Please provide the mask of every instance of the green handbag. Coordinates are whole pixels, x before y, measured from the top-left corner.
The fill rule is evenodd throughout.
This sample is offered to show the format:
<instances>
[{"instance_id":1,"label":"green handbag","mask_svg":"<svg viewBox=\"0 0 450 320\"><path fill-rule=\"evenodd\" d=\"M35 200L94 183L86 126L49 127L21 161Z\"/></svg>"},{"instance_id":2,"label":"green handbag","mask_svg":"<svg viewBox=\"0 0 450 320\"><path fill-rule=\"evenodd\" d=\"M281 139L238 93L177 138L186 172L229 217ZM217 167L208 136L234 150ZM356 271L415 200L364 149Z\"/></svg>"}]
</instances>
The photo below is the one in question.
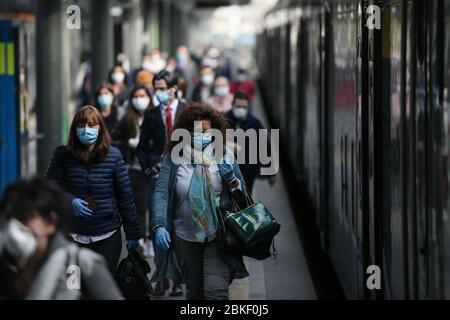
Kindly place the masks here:
<instances>
[{"instance_id":1,"label":"green handbag","mask_svg":"<svg viewBox=\"0 0 450 320\"><path fill-rule=\"evenodd\" d=\"M280 225L266 207L261 202L255 203L247 196L251 202L249 206L242 210L239 210L235 212L228 212L224 219L227 226L240 242L243 248L242 254L260 260L265 259L272 255L272 256L276 257L276 251L274 247L274 238L280 229ZM272 246L273 251L271 254L270 250Z\"/></svg>"}]
</instances>

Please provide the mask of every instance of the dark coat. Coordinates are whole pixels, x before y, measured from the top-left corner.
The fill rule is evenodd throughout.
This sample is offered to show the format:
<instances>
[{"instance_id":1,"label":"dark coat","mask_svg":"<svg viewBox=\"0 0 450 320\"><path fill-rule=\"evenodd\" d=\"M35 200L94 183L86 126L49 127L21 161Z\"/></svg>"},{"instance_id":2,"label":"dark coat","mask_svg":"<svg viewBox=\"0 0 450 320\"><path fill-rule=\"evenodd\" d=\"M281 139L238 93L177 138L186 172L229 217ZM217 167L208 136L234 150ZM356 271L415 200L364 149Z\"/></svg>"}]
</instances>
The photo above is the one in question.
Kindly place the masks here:
<instances>
[{"instance_id":1,"label":"dark coat","mask_svg":"<svg viewBox=\"0 0 450 320\"><path fill-rule=\"evenodd\" d=\"M250 129L254 129L257 131L264 128L259 120L250 113L244 121L241 121L236 118L232 111L227 112L226 116L229 122L231 128L235 130L239 128L245 131ZM245 150L246 158L244 164L239 164L240 169L245 179L254 178L260 175L261 164L258 158L258 163L254 164L249 164L249 156L250 142L247 138L245 144ZM270 153L270 143L268 147L269 155ZM259 146L259 136L258 137L258 141L257 145Z\"/></svg>"},{"instance_id":2,"label":"dark coat","mask_svg":"<svg viewBox=\"0 0 450 320\"><path fill-rule=\"evenodd\" d=\"M133 194L125 164L120 151L111 146L104 160L86 163L76 159L68 153L65 146L59 146L54 152L47 173L47 178L57 182L68 193L72 200L76 197L86 200L90 195L96 204L96 208L92 217L71 217L70 232L86 235L101 235L119 229L123 222L127 240L139 239L141 234L139 221L135 206Z\"/></svg>"},{"instance_id":3,"label":"dark coat","mask_svg":"<svg viewBox=\"0 0 450 320\"><path fill-rule=\"evenodd\" d=\"M161 162L162 156L166 148L167 142L167 130L162 118L162 112L160 106L146 111L143 122L141 126L140 140L136 150L136 154L139 160L143 172ZM179 101L175 118L175 122L181 111L185 108L185 104L183 102Z\"/></svg>"}]
</instances>

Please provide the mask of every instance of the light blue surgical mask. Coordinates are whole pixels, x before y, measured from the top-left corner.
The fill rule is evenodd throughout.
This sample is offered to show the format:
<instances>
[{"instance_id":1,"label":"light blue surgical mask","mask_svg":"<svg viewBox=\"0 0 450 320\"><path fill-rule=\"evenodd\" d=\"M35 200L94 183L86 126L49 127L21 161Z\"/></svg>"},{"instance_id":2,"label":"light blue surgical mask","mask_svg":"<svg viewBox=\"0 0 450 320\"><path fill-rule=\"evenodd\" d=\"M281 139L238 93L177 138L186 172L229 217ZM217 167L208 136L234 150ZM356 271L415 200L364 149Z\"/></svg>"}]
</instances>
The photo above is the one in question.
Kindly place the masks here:
<instances>
[{"instance_id":1,"label":"light blue surgical mask","mask_svg":"<svg viewBox=\"0 0 450 320\"><path fill-rule=\"evenodd\" d=\"M103 95L99 95L97 99L100 106L100 107L104 108L108 106L112 105L113 99L113 95L111 94L105 94Z\"/></svg>"},{"instance_id":2,"label":"light blue surgical mask","mask_svg":"<svg viewBox=\"0 0 450 320\"><path fill-rule=\"evenodd\" d=\"M200 145L202 148L203 149L207 146L212 142L212 137L209 133L193 132L193 142L194 148L199 148Z\"/></svg>"},{"instance_id":3,"label":"light blue surgical mask","mask_svg":"<svg viewBox=\"0 0 450 320\"><path fill-rule=\"evenodd\" d=\"M80 128L76 128L76 130L77 136L81 143L82 143L87 146L92 144L96 142L97 138L98 138L99 130L98 128L87 128L84 127Z\"/></svg>"},{"instance_id":4,"label":"light blue surgical mask","mask_svg":"<svg viewBox=\"0 0 450 320\"><path fill-rule=\"evenodd\" d=\"M165 91L158 90L156 93L156 97L158 101L159 101L161 105L166 106L168 103L170 99L170 98L169 94Z\"/></svg>"}]
</instances>

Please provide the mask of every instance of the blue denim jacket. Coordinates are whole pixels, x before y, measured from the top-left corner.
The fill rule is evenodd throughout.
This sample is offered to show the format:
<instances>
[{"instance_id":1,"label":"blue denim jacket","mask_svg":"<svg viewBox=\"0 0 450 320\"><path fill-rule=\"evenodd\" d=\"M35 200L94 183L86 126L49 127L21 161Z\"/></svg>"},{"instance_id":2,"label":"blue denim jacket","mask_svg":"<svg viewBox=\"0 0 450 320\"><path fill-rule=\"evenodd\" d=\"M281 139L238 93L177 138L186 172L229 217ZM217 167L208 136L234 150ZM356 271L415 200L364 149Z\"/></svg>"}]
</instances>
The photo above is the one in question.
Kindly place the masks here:
<instances>
[{"instance_id":1,"label":"blue denim jacket","mask_svg":"<svg viewBox=\"0 0 450 320\"><path fill-rule=\"evenodd\" d=\"M156 226L164 226L171 234L173 227L173 210L175 203L175 186L177 173L179 165L174 164L171 159L170 153L166 153L163 160L155 190L153 205L153 215L150 224L152 229ZM220 206L224 208L232 208L228 194L228 188L222 178L223 185L220 202ZM236 161L234 161L233 166L234 175L239 179L243 188L245 188L245 182L238 165ZM222 165L218 165L222 174Z\"/></svg>"}]
</instances>

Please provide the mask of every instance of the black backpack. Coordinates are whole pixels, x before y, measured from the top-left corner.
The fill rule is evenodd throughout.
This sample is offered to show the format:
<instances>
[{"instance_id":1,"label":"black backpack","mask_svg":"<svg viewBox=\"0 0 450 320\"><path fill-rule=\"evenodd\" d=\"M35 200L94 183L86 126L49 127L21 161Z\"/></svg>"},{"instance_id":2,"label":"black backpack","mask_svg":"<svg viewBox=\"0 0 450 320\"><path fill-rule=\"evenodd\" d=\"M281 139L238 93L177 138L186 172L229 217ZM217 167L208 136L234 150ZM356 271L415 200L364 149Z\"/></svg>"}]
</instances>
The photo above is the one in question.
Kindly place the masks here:
<instances>
[{"instance_id":1,"label":"black backpack","mask_svg":"<svg viewBox=\"0 0 450 320\"><path fill-rule=\"evenodd\" d=\"M134 252L129 252L128 257L122 260L119 264L116 274L116 280L126 300L150 300L153 292L150 281L146 275L152 271L147 261L141 258L137 252L133 251Z\"/></svg>"}]
</instances>

